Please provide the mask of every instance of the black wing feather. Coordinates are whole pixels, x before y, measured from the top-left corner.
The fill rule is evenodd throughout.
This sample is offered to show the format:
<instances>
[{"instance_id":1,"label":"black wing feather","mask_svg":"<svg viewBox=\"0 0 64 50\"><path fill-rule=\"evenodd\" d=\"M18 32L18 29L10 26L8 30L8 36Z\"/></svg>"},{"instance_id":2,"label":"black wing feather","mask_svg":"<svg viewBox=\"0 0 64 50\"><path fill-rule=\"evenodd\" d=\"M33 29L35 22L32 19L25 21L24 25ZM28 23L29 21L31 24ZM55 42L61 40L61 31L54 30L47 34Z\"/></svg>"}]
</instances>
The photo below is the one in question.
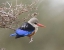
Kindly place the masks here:
<instances>
[{"instance_id":1,"label":"black wing feather","mask_svg":"<svg viewBox=\"0 0 64 50\"><path fill-rule=\"evenodd\" d=\"M27 22L26 22L18 29L29 31L34 31L35 29L35 27L34 27L30 24Z\"/></svg>"}]
</instances>

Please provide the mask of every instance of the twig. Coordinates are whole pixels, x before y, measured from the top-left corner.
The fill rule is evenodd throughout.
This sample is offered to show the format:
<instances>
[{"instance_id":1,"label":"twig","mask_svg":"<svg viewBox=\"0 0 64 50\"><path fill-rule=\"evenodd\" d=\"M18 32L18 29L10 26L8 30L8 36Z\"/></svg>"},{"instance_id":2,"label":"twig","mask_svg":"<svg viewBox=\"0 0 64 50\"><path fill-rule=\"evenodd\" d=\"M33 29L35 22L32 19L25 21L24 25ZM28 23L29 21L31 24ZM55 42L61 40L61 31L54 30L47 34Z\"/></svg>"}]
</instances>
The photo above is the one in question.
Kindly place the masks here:
<instances>
[{"instance_id":1,"label":"twig","mask_svg":"<svg viewBox=\"0 0 64 50\"><path fill-rule=\"evenodd\" d=\"M14 26L12 25L16 26L20 24L18 24L19 22L18 23L19 19L19 15L23 14L24 12L24 14L27 13L27 16L24 18L23 16L22 19L23 21L20 22L24 22L28 19L32 17L35 17L39 14L36 12L36 8L35 5L39 2L35 2L37 1L31 3L31 4L28 5L20 3L19 5L17 2L17 0L16 0L16 3L13 7L13 4L8 2L8 1L2 5L5 5L3 6L1 6L0 9L0 28L8 28L14 30L16 29L12 27ZM9 7L5 6L7 5L9 5ZM35 10L35 11L34 12L34 10ZM34 13L31 13L32 12Z\"/></svg>"}]
</instances>

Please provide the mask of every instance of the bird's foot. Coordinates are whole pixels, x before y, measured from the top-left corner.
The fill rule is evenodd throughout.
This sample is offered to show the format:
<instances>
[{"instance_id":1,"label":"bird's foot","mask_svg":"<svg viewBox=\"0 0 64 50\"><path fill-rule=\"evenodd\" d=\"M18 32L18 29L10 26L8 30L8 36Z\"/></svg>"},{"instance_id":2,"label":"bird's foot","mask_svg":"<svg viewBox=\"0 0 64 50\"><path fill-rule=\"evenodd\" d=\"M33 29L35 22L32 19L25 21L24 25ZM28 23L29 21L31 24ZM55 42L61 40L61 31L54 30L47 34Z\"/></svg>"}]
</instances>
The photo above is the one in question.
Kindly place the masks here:
<instances>
[{"instance_id":1,"label":"bird's foot","mask_svg":"<svg viewBox=\"0 0 64 50\"><path fill-rule=\"evenodd\" d=\"M32 37L29 42L30 44L33 40L33 39Z\"/></svg>"}]
</instances>

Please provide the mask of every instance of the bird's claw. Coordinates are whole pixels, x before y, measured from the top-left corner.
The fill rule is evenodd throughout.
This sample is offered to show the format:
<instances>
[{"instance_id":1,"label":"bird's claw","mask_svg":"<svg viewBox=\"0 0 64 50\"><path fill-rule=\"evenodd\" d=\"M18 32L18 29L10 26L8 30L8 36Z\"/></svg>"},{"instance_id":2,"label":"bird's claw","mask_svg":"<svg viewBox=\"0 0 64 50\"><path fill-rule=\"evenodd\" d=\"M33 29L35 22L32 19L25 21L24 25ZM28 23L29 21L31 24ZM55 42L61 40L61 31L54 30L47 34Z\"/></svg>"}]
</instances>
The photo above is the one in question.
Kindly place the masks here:
<instances>
[{"instance_id":1,"label":"bird's claw","mask_svg":"<svg viewBox=\"0 0 64 50\"><path fill-rule=\"evenodd\" d=\"M30 40L30 42L28 43L30 43L34 40Z\"/></svg>"},{"instance_id":2,"label":"bird's claw","mask_svg":"<svg viewBox=\"0 0 64 50\"><path fill-rule=\"evenodd\" d=\"M29 42L30 44L33 40L33 39L32 37Z\"/></svg>"}]
</instances>

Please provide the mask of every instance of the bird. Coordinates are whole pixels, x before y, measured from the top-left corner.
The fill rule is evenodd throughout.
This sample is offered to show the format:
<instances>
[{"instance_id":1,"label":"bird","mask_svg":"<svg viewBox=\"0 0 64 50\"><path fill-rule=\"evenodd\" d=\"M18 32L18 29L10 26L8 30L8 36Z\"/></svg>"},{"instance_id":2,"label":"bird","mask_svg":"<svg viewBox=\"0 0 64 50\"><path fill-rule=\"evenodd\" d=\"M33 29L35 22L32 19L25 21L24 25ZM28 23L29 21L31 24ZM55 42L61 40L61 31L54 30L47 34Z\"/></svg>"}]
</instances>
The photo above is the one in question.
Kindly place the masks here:
<instances>
[{"instance_id":1,"label":"bird","mask_svg":"<svg viewBox=\"0 0 64 50\"><path fill-rule=\"evenodd\" d=\"M32 17L32 18L28 20L28 21L23 23L20 27L16 29L14 33L9 36L15 36L15 39L17 39L21 37L27 37L25 36L29 37L30 41L29 42L30 44L33 40L33 35L38 31L38 27L43 27L43 28L47 26L43 26L45 25L39 23L38 19L36 17Z\"/></svg>"}]
</instances>

